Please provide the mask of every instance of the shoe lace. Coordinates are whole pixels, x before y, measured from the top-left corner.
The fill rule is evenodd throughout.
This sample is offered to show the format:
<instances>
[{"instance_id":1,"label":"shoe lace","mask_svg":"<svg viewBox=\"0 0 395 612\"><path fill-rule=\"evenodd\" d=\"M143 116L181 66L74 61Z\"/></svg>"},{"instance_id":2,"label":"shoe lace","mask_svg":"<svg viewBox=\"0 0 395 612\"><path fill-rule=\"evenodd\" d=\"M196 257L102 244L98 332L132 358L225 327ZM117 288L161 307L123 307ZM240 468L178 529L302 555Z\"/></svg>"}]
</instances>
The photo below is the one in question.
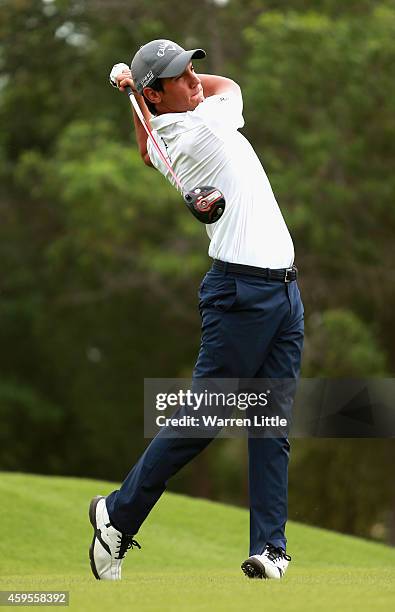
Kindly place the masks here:
<instances>
[{"instance_id":1,"label":"shoe lace","mask_svg":"<svg viewBox=\"0 0 395 612\"><path fill-rule=\"evenodd\" d=\"M116 551L119 555L114 558L119 559L123 559L127 551L131 548L135 547L141 549L140 545L137 541L133 539L133 536L128 535L124 534L120 534L118 537L118 545Z\"/></svg>"},{"instance_id":2,"label":"shoe lace","mask_svg":"<svg viewBox=\"0 0 395 612\"><path fill-rule=\"evenodd\" d=\"M285 553L285 551L280 547L276 547L269 543L267 545L263 554L270 560L275 563L278 560L283 558L290 562L291 558L291 557Z\"/></svg>"}]
</instances>

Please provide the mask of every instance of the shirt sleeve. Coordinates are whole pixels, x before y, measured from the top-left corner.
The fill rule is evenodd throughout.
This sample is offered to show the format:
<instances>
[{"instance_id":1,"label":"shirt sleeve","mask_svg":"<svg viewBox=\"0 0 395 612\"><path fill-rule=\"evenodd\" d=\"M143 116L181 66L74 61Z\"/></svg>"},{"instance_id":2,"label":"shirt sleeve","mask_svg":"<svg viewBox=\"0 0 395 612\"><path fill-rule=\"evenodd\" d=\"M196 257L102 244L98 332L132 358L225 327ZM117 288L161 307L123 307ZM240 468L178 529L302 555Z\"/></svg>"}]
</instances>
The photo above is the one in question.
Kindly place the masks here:
<instances>
[{"instance_id":1,"label":"shirt sleeve","mask_svg":"<svg viewBox=\"0 0 395 612\"><path fill-rule=\"evenodd\" d=\"M159 157L152 144L150 138L147 138L147 152L153 166L157 169L159 169L158 166L158 159Z\"/></svg>"},{"instance_id":2,"label":"shirt sleeve","mask_svg":"<svg viewBox=\"0 0 395 612\"><path fill-rule=\"evenodd\" d=\"M214 131L218 130L225 131L234 131L244 126L243 109L243 102L241 92L232 90L206 98L192 113L195 117L200 119L210 128Z\"/></svg>"},{"instance_id":3,"label":"shirt sleeve","mask_svg":"<svg viewBox=\"0 0 395 612\"><path fill-rule=\"evenodd\" d=\"M180 190L179 186L176 183L172 175L161 157L149 137L147 140L147 151L150 159L154 167L165 176L176 189ZM166 150L159 144L160 140L158 136L156 131L153 131L153 135L155 139L159 145L165 158L167 157Z\"/></svg>"}]
</instances>

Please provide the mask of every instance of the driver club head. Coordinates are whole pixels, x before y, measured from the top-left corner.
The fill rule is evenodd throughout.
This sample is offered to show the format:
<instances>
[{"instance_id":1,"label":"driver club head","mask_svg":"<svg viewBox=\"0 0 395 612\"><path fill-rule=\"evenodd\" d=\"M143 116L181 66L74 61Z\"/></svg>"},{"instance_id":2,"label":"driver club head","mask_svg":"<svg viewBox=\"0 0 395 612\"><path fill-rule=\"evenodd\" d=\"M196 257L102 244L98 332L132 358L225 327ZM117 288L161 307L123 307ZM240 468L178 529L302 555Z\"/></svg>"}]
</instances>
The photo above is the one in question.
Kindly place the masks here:
<instances>
[{"instance_id":1,"label":"driver club head","mask_svg":"<svg viewBox=\"0 0 395 612\"><path fill-rule=\"evenodd\" d=\"M187 206L194 216L201 222L205 224L212 224L219 220L225 209L225 198L221 191L214 187L210 186L198 186L193 189L185 193L183 197Z\"/></svg>"}]
</instances>

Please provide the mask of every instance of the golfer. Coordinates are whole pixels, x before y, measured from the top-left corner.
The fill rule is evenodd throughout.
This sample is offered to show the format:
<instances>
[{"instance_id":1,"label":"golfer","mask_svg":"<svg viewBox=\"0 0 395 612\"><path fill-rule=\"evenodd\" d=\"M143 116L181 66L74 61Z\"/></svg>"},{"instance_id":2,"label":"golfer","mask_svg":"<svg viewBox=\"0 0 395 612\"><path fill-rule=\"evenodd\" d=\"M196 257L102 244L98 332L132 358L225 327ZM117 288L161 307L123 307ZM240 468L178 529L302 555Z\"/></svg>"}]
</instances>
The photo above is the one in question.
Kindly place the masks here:
<instances>
[{"instance_id":1,"label":"golfer","mask_svg":"<svg viewBox=\"0 0 395 612\"><path fill-rule=\"evenodd\" d=\"M130 70L120 72L115 65L110 76L120 90L131 87L145 118L164 154L187 189L192 189L197 185L213 185L225 195L226 207L222 217L215 223L205 226L210 240L209 253L214 263L205 276L199 290L199 308L202 320L201 344L192 378L242 378L295 379L299 376L304 329L303 307L297 285L293 243L264 170L251 145L238 130L244 125L240 86L226 77L195 73L194 61L206 57L203 49L185 50L170 40L154 40L141 47L134 56ZM147 516L166 488L167 481L209 444L212 438L169 437L163 429L150 443L119 489L106 497L98 496L91 501L89 515L94 531L90 552L91 569L97 579L120 580L122 559L131 547L140 547L134 538ZM249 461L250 533L249 558L242 563L242 569L249 578L279 579L284 575L291 558L286 554L287 480L290 445L286 437L250 437L248 441ZM174 184L174 180L134 112L134 119L139 149L144 163L159 170Z\"/></svg>"}]
</instances>

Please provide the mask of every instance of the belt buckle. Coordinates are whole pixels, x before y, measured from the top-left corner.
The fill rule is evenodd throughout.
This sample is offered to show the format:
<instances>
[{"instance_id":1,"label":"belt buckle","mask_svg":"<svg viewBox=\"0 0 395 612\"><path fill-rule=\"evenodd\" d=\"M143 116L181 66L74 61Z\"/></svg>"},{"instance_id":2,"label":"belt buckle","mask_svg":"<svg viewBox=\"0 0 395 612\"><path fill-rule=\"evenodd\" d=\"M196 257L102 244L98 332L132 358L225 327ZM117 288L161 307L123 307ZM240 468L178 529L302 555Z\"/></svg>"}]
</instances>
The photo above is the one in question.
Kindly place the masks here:
<instances>
[{"instance_id":1,"label":"belt buckle","mask_svg":"<svg viewBox=\"0 0 395 612\"><path fill-rule=\"evenodd\" d=\"M288 273L294 272L292 266L291 268L287 268L285 271L284 282L287 283L291 282L292 280L292 279L288 277Z\"/></svg>"}]
</instances>

